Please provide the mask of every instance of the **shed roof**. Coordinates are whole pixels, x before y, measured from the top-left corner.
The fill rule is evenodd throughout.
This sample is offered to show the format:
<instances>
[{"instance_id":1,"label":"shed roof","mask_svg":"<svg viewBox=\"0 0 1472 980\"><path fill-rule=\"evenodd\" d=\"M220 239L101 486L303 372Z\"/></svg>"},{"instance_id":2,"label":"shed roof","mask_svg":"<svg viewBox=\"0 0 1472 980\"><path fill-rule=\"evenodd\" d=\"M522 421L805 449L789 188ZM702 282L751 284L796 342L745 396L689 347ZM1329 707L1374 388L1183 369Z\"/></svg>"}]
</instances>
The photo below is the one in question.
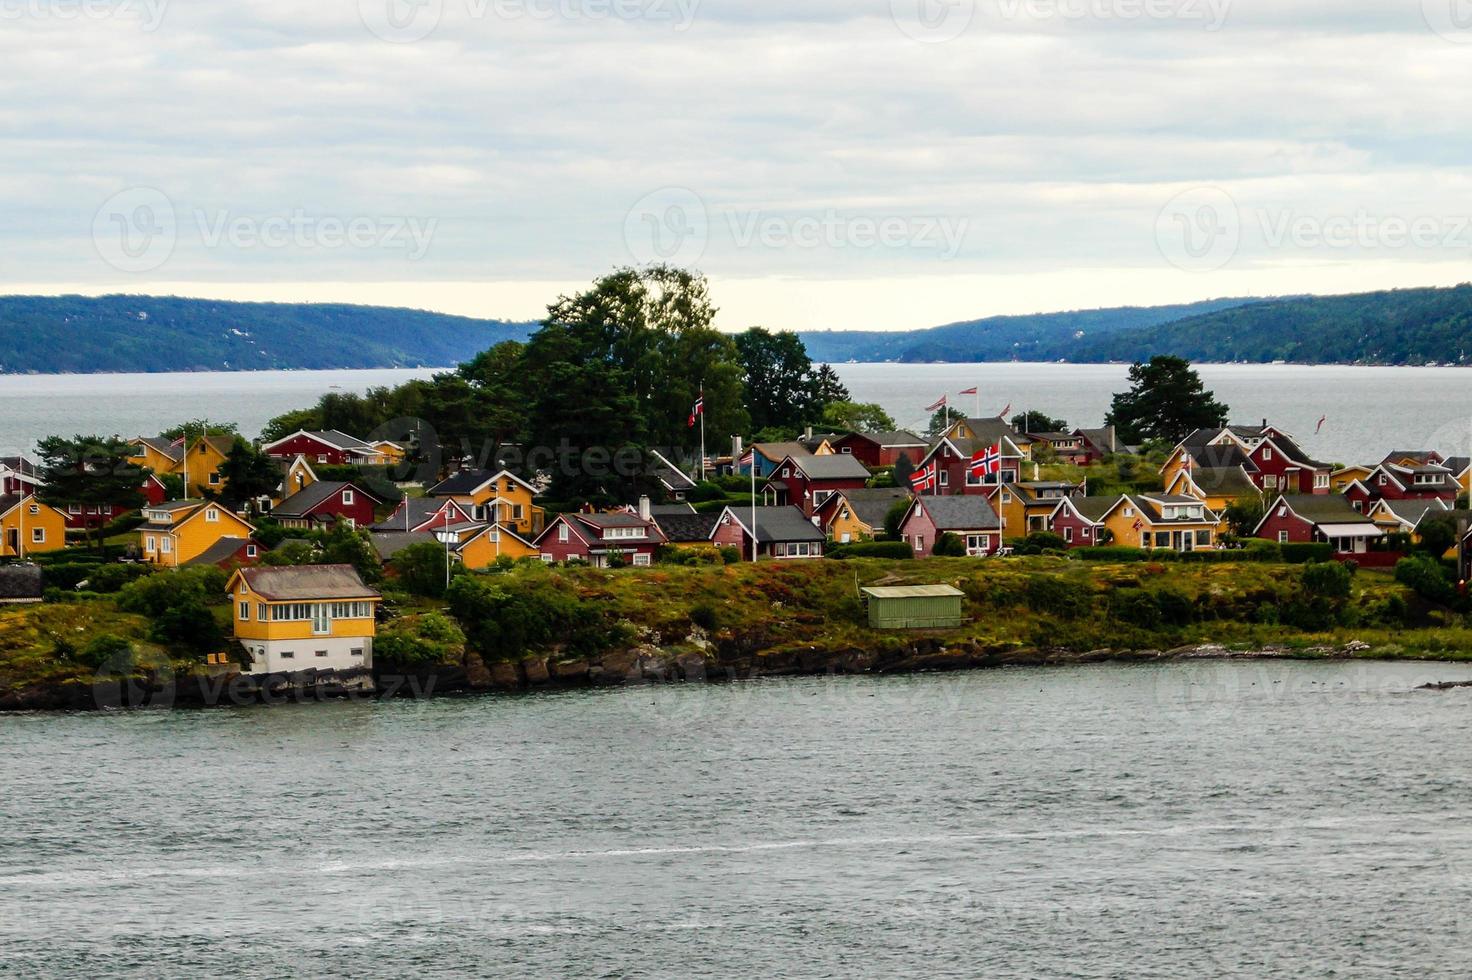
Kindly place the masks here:
<instances>
[{"instance_id":1,"label":"shed roof","mask_svg":"<svg viewBox=\"0 0 1472 980\"><path fill-rule=\"evenodd\" d=\"M271 601L316 601L336 599L380 598L380 593L364 584L356 570L351 565L306 565L301 566L263 567L241 569L239 573L253 592Z\"/></svg>"},{"instance_id":2,"label":"shed roof","mask_svg":"<svg viewBox=\"0 0 1472 980\"><path fill-rule=\"evenodd\" d=\"M953 597L964 597L965 593L951 586L943 585L916 585L912 586L866 587L861 590L866 595L874 598L887 599Z\"/></svg>"}]
</instances>

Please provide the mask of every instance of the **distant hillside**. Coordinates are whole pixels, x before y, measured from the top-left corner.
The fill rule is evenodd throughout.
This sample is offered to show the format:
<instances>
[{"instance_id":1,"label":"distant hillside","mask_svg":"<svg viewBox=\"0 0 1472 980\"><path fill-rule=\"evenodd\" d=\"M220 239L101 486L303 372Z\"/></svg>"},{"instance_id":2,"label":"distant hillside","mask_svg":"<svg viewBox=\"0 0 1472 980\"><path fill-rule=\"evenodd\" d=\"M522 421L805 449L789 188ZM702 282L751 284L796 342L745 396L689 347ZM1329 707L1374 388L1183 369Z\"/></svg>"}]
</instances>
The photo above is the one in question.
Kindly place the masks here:
<instances>
[{"instance_id":1,"label":"distant hillside","mask_svg":"<svg viewBox=\"0 0 1472 980\"><path fill-rule=\"evenodd\" d=\"M474 319L413 310L334 304L241 303L194 299L118 295L102 297L0 297L0 373L75 373L439 367L455 365L502 340L526 338L535 325Z\"/></svg>"},{"instance_id":2,"label":"distant hillside","mask_svg":"<svg viewBox=\"0 0 1472 980\"><path fill-rule=\"evenodd\" d=\"M1141 330L1094 338L1080 348L1077 359L1095 361L1136 361L1158 353L1171 353L1201 362L1269 362L1277 360L1309 364L1342 363L1420 365L1429 363L1466 364L1472 351L1472 284L1452 288L1414 289L1341 296L1282 299L1254 303Z\"/></svg>"},{"instance_id":3,"label":"distant hillside","mask_svg":"<svg viewBox=\"0 0 1472 980\"><path fill-rule=\"evenodd\" d=\"M1080 353L1099 338L1259 302L1255 299L1217 299L1191 304L1145 308L1134 307L1016 316L1000 316L909 332L809 332L801 335L814 360L832 362L858 361L865 362L972 362L1081 360Z\"/></svg>"}]
</instances>

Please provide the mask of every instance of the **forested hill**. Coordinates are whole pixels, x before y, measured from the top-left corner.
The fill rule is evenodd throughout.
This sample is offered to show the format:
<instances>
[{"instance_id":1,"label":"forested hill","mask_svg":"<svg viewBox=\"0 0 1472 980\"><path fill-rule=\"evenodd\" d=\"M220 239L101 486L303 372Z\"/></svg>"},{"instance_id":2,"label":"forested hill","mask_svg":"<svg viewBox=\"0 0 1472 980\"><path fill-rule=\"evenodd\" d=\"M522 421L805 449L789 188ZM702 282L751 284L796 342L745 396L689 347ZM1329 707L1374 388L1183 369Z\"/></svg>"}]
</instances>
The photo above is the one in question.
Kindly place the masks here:
<instances>
[{"instance_id":1,"label":"forested hill","mask_svg":"<svg viewBox=\"0 0 1472 980\"><path fill-rule=\"evenodd\" d=\"M528 337L535 324L473 319L415 310L336 304L247 303L178 298L115 295L102 297L0 297L0 373L80 373L420 367L450 367L501 341Z\"/></svg>"},{"instance_id":2,"label":"forested hill","mask_svg":"<svg viewBox=\"0 0 1472 980\"><path fill-rule=\"evenodd\" d=\"M1200 362L1271 362L1421 365L1432 363L1466 365L1472 352L1472 284L1453 288L1401 290L1353 295L1284 299L1260 302L1197 316L1154 327L1090 339L1076 352L1079 361L1136 361L1164 352Z\"/></svg>"},{"instance_id":3,"label":"forested hill","mask_svg":"<svg viewBox=\"0 0 1472 980\"><path fill-rule=\"evenodd\" d=\"M814 360L830 362L860 361L865 362L973 362L1081 360L1080 353L1097 339L1254 303L1259 299L1215 299L1191 304L1142 308L1133 307L986 318L909 332L873 332L843 331L802 333L802 338Z\"/></svg>"}]
</instances>

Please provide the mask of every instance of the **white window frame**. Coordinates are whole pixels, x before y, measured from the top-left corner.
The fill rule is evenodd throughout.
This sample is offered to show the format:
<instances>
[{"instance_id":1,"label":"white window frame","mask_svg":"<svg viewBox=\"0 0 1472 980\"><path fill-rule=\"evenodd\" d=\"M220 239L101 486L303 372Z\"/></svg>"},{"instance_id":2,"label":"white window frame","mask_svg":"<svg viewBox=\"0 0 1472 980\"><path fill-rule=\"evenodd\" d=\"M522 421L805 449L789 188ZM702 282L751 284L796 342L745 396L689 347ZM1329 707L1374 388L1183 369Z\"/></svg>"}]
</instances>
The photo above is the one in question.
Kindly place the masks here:
<instances>
[{"instance_id":1,"label":"white window frame","mask_svg":"<svg viewBox=\"0 0 1472 980\"><path fill-rule=\"evenodd\" d=\"M32 544L44 544L46 541L46 532L44 528L38 527L32 528Z\"/></svg>"},{"instance_id":2,"label":"white window frame","mask_svg":"<svg viewBox=\"0 0 1472 980\"><path fill-rule=\"evenodd\" d=\"M219 513L215 508L211 507L206 511L205 518L207 523L219 523Z\"/></svg>"},{"instance_id":3,"label":"white window frame","mask_svg":"<svg viewBox=\"0 0 1472 980\"><path fill-rule=\"evenodd\" d=\"M344 489L342 492L342 504L345 506L352 506L355 502L355 495L352 489Z\"/></svg>"},{"instance_id":4,"label":"white window frame","mask_svg":"<svg viewBox=\"0 0 1472 980\"><path fill-rule=\"evenodd\" d=\"M648 567L652 564L650 555L646 553L637 553L633 556L632 565L635 567Z\"/></svg>"},{"instance_id":5,"label":"white window frame","mask_svg":"<svg viewBox=\"0 0 1472 980\"><path fill-rule=\"evenodd\" d=\"M237 615L239 620L243 622L249 622L251 619L251 604L249 600L240 600L238 603Z\"/></svg>"},{"instance_id":6,"label":"white window frame","mask_svg":"<svg viewBox=\"0 0 1472 980\"><path fill-rule=\"evenodd\" d=\"M570 529L567 524L564 522L559 524L558 533L558 539L559 543L567 543L570 539Z\"/></svg>"},{"instance_id":7,"label":"white window frame","mask_svg":"<svg viewBox=\"0 0 1472 980\"><path fill-rule=\"evenodd\" d=\"M1281 544L1289 543L1289 532L1285 530L1280 530L1278 533L1278 543Z\"/></svg>"}]
</instances>

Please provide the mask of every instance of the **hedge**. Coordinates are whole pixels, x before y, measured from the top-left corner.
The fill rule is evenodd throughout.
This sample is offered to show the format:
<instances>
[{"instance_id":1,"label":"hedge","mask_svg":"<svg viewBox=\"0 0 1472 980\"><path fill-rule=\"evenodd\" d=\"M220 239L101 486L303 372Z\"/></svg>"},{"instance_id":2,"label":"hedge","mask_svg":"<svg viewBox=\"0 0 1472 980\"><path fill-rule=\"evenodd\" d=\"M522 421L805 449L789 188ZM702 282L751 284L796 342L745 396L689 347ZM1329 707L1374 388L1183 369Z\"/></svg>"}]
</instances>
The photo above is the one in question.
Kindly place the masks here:
<instances>
[{"instance_id":1,"label":"hedge","mask_svg":"<svg viewBox=\"0 0 1472 980\"><path fill-rule=\"evenodd\" d=\"M1331 560L1333 556L1332 546L1326 542L1321 543L1284 543L1278 545L1283 561L1292 564L1306 564L1310 562L1326 562Z\"/></svg>"},{"instance_id":2,"label":"hedge","mask_svg":"<svg viewBox=\"0 0 1472 980\"><path fill-rule=\"evenodd\" d=\"M1074 549L1067 553L1072 557L1087 561L1125 563L1135 562L1180 563L1236 563L1253 562L1272 563L1288 560L1272 542L1264 542L1266 547L1253 546L1239 550L1176 552L1168 550L1149 550L1117 546L1105 546ZM1313 559L1302 558L1292 560L1300 564Z\"/></svg>"},{"instance_id":3,"label":"hedge","mask_svg":"<svg viewBox=\"0 0 1472 980\"><path fill-rule=\"evenodd\" d=\"M913 548L907 543L902 541L867 541L848 544L830 545L824 554L831 559L874 558L904 560L914 558Z\"/></svg>"}]
</instances>

